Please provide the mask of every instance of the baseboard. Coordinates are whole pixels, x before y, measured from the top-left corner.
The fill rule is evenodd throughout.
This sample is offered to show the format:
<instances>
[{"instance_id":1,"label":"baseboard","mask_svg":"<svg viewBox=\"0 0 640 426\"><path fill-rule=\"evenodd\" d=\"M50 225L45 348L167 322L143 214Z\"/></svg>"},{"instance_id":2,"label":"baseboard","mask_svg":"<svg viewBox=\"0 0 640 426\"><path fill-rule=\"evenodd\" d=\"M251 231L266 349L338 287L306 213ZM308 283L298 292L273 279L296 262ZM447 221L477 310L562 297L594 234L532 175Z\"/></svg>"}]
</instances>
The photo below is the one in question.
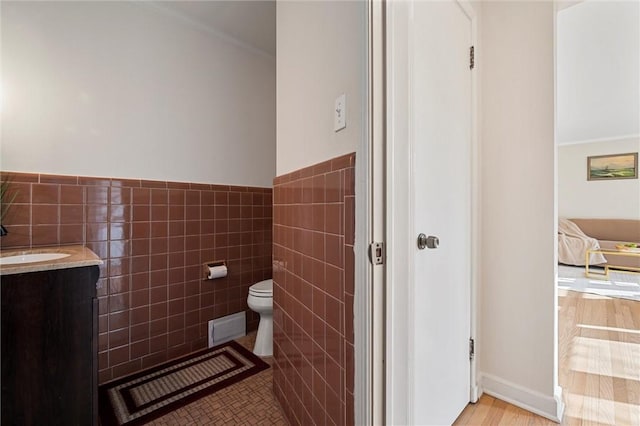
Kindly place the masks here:
<instances>
[{"instance_id":1,"label":"baseboard","mask_svg":"<svg viewBox=\"0 0 640 426\"><path fill-rule=\"evenodd\" d=\"M482 392L531 412L532 412L555 422L560 423L564 412L564 404L562 401L562 388L556 387L553 397L531 390L491 375L487 374L481 374L481 384Z\"/></svg>"}]
</instances>

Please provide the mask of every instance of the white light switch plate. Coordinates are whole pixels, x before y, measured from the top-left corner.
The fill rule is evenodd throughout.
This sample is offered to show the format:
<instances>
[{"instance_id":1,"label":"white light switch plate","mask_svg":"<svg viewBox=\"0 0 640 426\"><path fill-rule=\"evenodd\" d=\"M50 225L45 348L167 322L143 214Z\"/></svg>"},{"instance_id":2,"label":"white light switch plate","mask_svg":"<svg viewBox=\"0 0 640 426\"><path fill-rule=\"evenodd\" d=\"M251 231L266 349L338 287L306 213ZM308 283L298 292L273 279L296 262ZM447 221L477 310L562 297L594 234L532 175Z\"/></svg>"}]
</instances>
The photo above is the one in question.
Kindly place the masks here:
<instances>
[{"instance_id":1,"label":"white light switch plate","mask_svg":"<svg viewBox=\"0 0 640 426\"><path fill-rule=\"evenodd\" d=\"M334 131L336 132L346 127L346 98L345 94L341 94L335 101L334 114Z\"/></svg>"}]
</instances>

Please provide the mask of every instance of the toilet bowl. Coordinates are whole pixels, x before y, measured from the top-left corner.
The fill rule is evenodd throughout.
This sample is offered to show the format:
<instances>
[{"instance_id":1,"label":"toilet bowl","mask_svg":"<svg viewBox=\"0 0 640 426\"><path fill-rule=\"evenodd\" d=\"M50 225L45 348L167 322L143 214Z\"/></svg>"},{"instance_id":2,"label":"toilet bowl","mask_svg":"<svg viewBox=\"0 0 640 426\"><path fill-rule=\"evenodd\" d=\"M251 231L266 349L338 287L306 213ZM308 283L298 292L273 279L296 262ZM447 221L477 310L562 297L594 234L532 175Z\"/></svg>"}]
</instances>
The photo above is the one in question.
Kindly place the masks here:
<instances>
[{"instance_id":1,"label":"toilet bowl","mask_svg":"<svg viewBox=\"0 0 640 426\"><path fill-rule=\"evenodd\" d=\"M272 356L273 352L273 282L271 278L257 283L253 285L249 288L249 294L247 299L247 303L250 309L260 315L260 320L253 353L259 356Z\"/></svg>"}]
</instances>

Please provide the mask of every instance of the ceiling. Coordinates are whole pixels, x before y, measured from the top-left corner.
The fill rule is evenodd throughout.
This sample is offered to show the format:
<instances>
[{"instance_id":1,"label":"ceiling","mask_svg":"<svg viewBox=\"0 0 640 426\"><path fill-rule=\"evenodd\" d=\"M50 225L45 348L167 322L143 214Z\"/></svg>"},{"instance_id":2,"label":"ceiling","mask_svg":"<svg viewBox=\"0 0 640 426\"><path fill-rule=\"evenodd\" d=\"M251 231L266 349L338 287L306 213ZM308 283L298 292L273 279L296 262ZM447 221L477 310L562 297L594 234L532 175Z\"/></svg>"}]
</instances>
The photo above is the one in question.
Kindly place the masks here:
<instances>
[{"instance_id":1,"label":"ceiling","mask_svg":"<svg viewBox=\"0 0 640 426\"><path fill-rule=\"evenodd\" d=\"M155 5L183 18L210 29L215 32L221 33L255 49L259 50L271 56L275 56L276 44L276 5L275 0L247 1L243 0L234 0L226 1L211 0L207 1L156 1Z\"/></svg>"}]
</instances>

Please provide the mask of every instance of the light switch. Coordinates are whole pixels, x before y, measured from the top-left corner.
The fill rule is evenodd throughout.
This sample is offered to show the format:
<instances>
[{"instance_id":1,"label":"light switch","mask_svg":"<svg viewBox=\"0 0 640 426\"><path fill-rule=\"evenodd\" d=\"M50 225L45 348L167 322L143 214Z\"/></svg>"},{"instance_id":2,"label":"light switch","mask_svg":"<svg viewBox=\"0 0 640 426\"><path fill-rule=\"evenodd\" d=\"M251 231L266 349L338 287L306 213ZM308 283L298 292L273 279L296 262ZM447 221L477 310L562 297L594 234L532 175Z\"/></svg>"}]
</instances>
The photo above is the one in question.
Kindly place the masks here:
<instances>
[{"instance_id":1,"label":"light switch","mask_svg":"<svg viewBox=\"0 0 640 426\"><path fill-rule=\"evenodd\" d=\"M334 114L334 131L336 132L346 127L346 98L345 94L341 94L335 101Z\"/></svg>"}]
</instances>

